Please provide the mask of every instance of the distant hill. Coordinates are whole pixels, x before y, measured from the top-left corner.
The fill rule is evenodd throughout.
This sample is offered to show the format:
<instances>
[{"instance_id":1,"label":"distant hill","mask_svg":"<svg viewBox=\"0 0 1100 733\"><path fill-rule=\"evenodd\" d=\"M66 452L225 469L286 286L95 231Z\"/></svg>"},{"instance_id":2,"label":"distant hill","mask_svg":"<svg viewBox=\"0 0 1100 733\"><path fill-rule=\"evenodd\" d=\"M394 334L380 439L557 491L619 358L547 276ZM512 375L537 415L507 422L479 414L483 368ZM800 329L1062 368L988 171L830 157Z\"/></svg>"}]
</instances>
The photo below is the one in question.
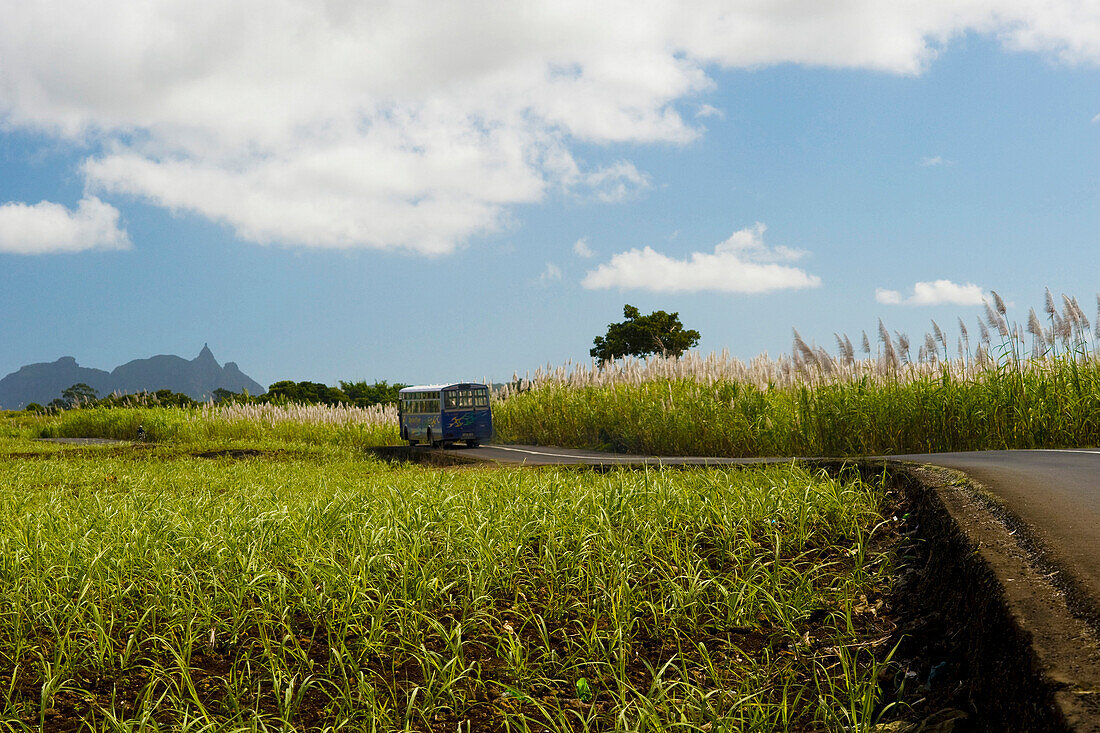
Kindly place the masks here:
<instances>
[{"instance_id":1,"label":"distant hill","mask_svg":"<svg viewBox=\"0 0 1100 733\"><path fill-rule=\"evenodd\" d=\"M21 409L31 401L44 405L59 397L64 389L81 382L89 385L102 397L116 392L133 393L166 389L185 394L197 400L209 399L218 388L238 392L245 390L254 395L265 393L265 388L246 375L232 361L220 366L206 344L197 357L190 361L174 355L161 355L131 361L116 368L112 372L79 366L72 356L63 357L54 362L27 365L0 380L0 409Z\"/></svg>"}]
</instances>

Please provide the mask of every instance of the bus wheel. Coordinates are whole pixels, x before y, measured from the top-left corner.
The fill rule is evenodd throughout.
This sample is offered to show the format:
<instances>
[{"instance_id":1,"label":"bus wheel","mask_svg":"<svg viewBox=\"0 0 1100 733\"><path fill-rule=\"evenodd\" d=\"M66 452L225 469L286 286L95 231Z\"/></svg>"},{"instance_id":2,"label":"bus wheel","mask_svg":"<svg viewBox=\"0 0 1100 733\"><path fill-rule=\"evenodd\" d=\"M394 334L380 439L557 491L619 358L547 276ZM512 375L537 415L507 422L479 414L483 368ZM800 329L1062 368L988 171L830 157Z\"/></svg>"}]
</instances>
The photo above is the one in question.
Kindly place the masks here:
<instances>
[{"instance_id":1,"label":"bus wheel","mask_svg":"<svg viewBox=\"0 0 1100 733\"><path fill-rule=\"evenodd\" d=\"M466 441L467 448L476 448L480 446L480 441L471 439Z\"/></svg>"}]
</instances>

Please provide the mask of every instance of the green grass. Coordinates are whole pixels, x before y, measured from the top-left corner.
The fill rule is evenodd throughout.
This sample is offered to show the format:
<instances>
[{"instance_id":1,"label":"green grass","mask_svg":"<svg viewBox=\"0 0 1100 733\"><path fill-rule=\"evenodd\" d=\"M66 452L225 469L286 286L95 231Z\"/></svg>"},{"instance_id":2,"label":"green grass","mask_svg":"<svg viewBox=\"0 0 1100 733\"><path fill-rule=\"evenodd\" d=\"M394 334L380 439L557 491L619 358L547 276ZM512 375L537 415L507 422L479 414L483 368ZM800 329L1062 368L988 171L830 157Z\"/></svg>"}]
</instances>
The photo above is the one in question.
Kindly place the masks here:
<instances>
[{"instance_id":1,"label":"green grass","mask_svg":"<svg viewBox=\"0 0 1100 733\"><path fill-rule=\"evenodd\" d=\"M212 442L280 443L353 447L394 444L400 442L396 422L357 420L353 409L350 415L338 415L339 420L332 420L332 413L339 413L340 409L321 406L290 406L304 413L297 419L271 419L254 415L244 416L214 408L155 407L151 408L116 408L98 407L63 411L55 415L21 417L18 433L27 436L51 438L76 437L136 440L139 425L145 430L146 441L154 443L206 444ZM273 406L260 407L273 412L279 409Z\"/></svg>"},{"instance_id":2,"label":"green grass","mask_svg":"<svg viewBox=\"0 0 1100 733\"><path fill-rule=\"evenodd\" d=\"M834 478L793 465L745 469L617 471L605 474L565 469L436 470L374 462L333 446L234 460L191 456L207 446L178 443L140 448L47 446L9 437L0 443L0 624L0 719L7 730L253 730L870 730L879 704L876 674L886 652L866 604L887 583L891 557L882 549L884 490L853 475Z\"/></svg>"},{"instance_id":3,"label":"green grass","mask_svg":"<svg viewBox=\"0 0 1100 733\"><path fill-rule=\"evenodd\" d=\"M548 381L493 405L498 438L507 442L606 449L640 454L742 456L842 456L1017 448L1094 446L1100 444L1100 361L1093 358L1053 357L1030 361L1006 361L966 376L946 367L928 374L912 370L851 379L808 381L770 388L733 380L672 379L580 386L561 381Z\"/></svg>"}]
</instances>

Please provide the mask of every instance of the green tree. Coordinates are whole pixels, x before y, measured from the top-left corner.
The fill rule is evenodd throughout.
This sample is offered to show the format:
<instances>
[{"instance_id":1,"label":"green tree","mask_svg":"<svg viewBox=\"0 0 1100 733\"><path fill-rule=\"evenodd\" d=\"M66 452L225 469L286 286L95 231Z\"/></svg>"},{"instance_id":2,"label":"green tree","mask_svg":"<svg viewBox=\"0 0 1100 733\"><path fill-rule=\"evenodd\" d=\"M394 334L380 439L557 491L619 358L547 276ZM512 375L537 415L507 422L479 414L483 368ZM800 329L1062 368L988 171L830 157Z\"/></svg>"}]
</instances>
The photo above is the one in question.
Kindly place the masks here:
<instances>
[{"instance_id":1,"label":"green tree","mask_svg":"<svg viewBox=\"0 0 1100 733\"><path fill-rule=\"evenodd\" d=\"M116 392L100 399L94 403L96 406L108 408L151 407L163 406L190 407L199 403L186 394L174 392L168 389L163 389L153 392L145 391L134 393L126 393Z\"/></svg>"},{"instance_id":2,"label":"green tree","mask_svg":"<svg viewBox=\"0 0 1100 733\"><path fill-rule=\"evenodd\" d=\"M609 324L606 335L594 338L594 345L589 354L604 363L623 356L641 357L656 353L678 357L686 350L696 345L700 337L699 331L684 329L677 312L669 313L661 310L642 316L637 308L628 304L623 309L625 321Z\"/></svg>"},{"instance_id":3,"label":"green tree","mask_svg":"<svg viewBox=\"0 0 1100 733\"><path fill-rule=\"evenodd\" d=\"M151 398L154 403L161 406L188 407L194 406L198 403L187 395L182 393L177 393L167 389L162 389L152 393Z\"/></svg>"},{"instance_id":4,"label":"green tree","mask_svg":"<svg viewBox=\"0 0 1100 733\"><path fill-rule=\"evenodd\" d=\"M222 403L232 401L240 395L225 388L218 388L213 391L212 396L215 402Z\"/></svg>"},{"instance_id":5,"label":"green tree","mask_svg":"<svg viewBox=\"0 0 1100 733\"><path fill-rule=\"evenodd\" d=\"M77 383L64 390L61 395L61 399L70 407L89 403L97 399L97 391L90 386L84 383Z\"/></svg>"},{"instance_id":6,"label":"green tree","mask_svg":"<svg viewBox=\"0 0 1100 733\"><path fill-rule=\"evenodd\" d=\"M352 382L340 381L339 384L342 391L355 406L364 407L376 404L395 404L398 400L398 394L401 389L410 385L398 383L390 385L387 381L383 380L370 385L364 381Z\"/></svg>"},{"instance_id":7,"label":"green tree","mask_svg":"<svg viewBox=\"0 0 1100 733\"><path fill-rule=\"evenodd\" d=\"M284 380L271 384L265 397L267 402L295 402L313 404L327 404L350 403L348 396L339 389L320 383L316 383L307 381L297 382L290 380Z\"/></svg>"}]
</instances>

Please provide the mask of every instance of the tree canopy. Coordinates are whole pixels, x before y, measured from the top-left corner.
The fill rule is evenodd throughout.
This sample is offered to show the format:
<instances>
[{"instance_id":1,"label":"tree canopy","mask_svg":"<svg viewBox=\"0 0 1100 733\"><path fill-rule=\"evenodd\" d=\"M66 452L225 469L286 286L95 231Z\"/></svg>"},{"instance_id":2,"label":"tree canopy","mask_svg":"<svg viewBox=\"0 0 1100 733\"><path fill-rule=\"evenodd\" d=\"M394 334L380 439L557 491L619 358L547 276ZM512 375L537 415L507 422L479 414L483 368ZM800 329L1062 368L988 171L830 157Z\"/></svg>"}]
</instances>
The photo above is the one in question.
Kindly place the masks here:
<instances>
[{"instance_id":1,"label":"tree canopy","mask_svg":"<svg viewBox=\"0 0 1100 733\"><path fill-rule=\"evenodd\" d=\"M231 402L236 398L240 396L240 394L224 388L215 388L212 393L213 400L217 403Z\"/></svg>"},{"instance_id":2,"label":"tree canopy","mask_svg":"<svg viewBox=\"0 0 1100 733\"><path fill-rule=\"evenodd\" d=\"M399 383L390 384L384 380L369 384L365 381L349 382L341 380L339 384L341 389L348 397L352 404L359 407L364 407L376 404L393 404L398 401L399 390L410 385Z\"/></svg>"},{"instance_id":3,"label":"tree canopy","mask_svg":"<svg viewBox=\"0 0 1100 733\"><path fill-rule=\"evenodd\" d=\"M320 383L307 381L295 382L291 380L282 380L270 385L266 394L266 401L277 402L293 402L317 404L349 404L350 400L346 394L339 389Z\"/></svg>"},{"instance_id":4,"label":"tree canopy","mask_svg":"<svg viewBox=\"0 0 1100 733\"><path fill-rule=\"evenodd\" d=\"M338 388L315 382L304 381L282 380L270 385L266 394L258 397L256 401L269 402L287 402L335 404L344 404L364 407L376 404L397 403L399 389L408 386L400 383L390 384L383 380L371 384L364 381L350 382L340 380Z\"/></svg>"},{"instance_id":5,"label":"tree canopy","mask_svg":"<svg viewBox=\"0 0 1100 733\"><path fill-rule=\"evenodd\" d=\"M398 383L391 384L384 380L373 383L339 381L339 388L316 382L283 380L272 383L266 393L254 396L245 391L237 393L225 388L216 388L211 395L217 404L239 403L274 403L341 404L365 407L377 404L396 404L399 390L409 385ZM77 383L64 390L61 397L55 399L45 408L37 404L34 409L53 411L95 406L108 407L168 406L191 407L200 403L187 395L163 389L154 392L116 393L97 399L95 389L84 383Z\"/></svg>"},{"instance_id":6,"label":"tree canopy","mask_svg":"<svg viewBox=\"0 0 1100 733\"><path fill-rule=\"evenodd\" d=\"M74 384L62 391L61 399L70 407L94 401L97 397L97 390L82 382Z\"/></svg>"},{"instance_id":7,"label":"tree canopy","mask_svg":"<svg viewBox=\"0 0 1100 733\"><path fill-rule=\"evenodd\" d=\"M609 324L606 335L596 337L590 354L604 363L623 356L641 357L656 353L679 357L686 350L696 345L700 337L699 331L684 329L677 312L669 313L661 310L642 316L636 307L626 304L623 310L625 321Z\"/></svg>"}]
</instances>

